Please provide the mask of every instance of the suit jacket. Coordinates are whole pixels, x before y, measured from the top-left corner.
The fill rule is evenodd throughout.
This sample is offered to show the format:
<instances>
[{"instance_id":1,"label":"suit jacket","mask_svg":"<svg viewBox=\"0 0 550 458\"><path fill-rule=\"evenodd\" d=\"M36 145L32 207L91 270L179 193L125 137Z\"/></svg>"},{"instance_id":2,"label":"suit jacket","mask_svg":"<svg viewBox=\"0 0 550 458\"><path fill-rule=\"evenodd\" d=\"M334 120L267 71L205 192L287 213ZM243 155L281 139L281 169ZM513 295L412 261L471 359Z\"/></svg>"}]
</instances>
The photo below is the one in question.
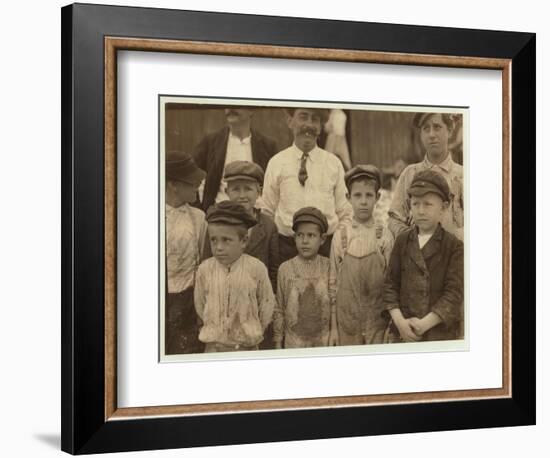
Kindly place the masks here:
<instances>
[{"instance_id":1,"label":"suit jacket","mask_svg":"<svg viewBox=\"0 0 550 458\"><path fill-rule=\"evenodd\" d=\"M248 243L244 252L258 259L267 267L271 283L273 287L273 291L277 292L277 278L280 261L279 254L279 236L277 228L271 217L257 210L256 215L258 223L252 228ZM206 240L204 247L202 260L212 257L212 253L207 231Z\"/></svg>"},{"instance_id":2,"label":"suit jacket","mask_svg":"<svg viewBox=\"0 0 550 458\"><path fill-rule=\"evenodd\" d=\"M216 132L206 135L197 146L193 153L194 159L197 165L207 173L202 203L200 206L205 212L214 202L222 181L227 150L227 145L229 134L229 128L226 127ZM253 162L261 166L264 172L270 159L277 151L277 145L273 140L252 129L251 134L251 146Z\"/></svg>"},{"instance_id":3,"label":"suit jacket","mask_svg":"<svg viewBox=\"0 0 550 458\"><path fill-rule=\"evenodd\" d=\"M405 318L414 317L422 318L430 312L435 312L443 321L425 333L422 340L453 340L461 337L460 332L463 316L464 281L463 244L459 239L445 230L439 225L429 241L420 250L416 228L408 230L397 237L391 256L384 287L384 304L387 311L396 308L400 308Z\"/></svg>"}]
</instances>

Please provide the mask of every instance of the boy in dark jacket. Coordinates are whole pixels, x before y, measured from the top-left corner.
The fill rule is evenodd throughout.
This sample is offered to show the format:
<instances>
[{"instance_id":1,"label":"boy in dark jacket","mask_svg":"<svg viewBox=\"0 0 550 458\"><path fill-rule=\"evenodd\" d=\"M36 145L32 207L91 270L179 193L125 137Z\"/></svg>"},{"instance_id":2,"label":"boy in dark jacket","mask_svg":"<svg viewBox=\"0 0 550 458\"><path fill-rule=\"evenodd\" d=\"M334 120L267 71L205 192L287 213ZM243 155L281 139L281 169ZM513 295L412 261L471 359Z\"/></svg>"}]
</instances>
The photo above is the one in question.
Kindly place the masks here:
<instances>
[{"instance_id":1,"label":"boy in dark jacket","mask_svg":"<svg viewBox=\"0 0 550 458\"><path fill-rule=\"evenodd\" d=\"M390 260L384 288L384 309L389 313L402 341L408 342L417 341L454 340L460 338L464 291L463 243L453 235L441 227L441 219L448 207L451 198L448 184L443 176L433 170L424 170L415 175L408 190L414 227L397 236Z\"/></svg>"}]
</instances>

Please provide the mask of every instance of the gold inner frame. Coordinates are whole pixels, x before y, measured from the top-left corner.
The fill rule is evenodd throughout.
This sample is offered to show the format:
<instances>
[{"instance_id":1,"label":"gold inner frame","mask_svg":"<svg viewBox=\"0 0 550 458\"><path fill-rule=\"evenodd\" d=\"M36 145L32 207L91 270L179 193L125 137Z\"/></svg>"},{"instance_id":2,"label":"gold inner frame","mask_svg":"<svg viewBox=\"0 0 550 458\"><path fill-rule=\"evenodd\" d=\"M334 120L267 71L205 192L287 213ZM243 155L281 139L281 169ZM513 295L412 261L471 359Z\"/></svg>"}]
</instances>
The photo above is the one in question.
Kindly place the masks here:
<instances>
[{"instance_id":1,"label":"gold inner frame","mask_svg":"<svg viewBox=\"0 0 550 458\"><path fill-rule=\"evenodd\" d=\"M104 42L104 133L104 168L105 264L104 268L105 282L105 382L104 410L106 421L135 419L144 417L218 414L222 413L345 407L403 403L420 403L446 401L473 400L511 397L512 390L511 355L511 111L511 60L507 59L391 53L366 51L223 43L105 37ZM503 322L502 331L502 376L503 384L501 388L405 393L399 394L363 395L275 400L122 408L117 407L117 372L116 299L117 193L116 162L117 50L188 53L197 54L356 62L489 69L502 70L502 124L503 244L502 249L503 261L502 272L503 278L502 301Z\"/></svg>"}]
</instances>

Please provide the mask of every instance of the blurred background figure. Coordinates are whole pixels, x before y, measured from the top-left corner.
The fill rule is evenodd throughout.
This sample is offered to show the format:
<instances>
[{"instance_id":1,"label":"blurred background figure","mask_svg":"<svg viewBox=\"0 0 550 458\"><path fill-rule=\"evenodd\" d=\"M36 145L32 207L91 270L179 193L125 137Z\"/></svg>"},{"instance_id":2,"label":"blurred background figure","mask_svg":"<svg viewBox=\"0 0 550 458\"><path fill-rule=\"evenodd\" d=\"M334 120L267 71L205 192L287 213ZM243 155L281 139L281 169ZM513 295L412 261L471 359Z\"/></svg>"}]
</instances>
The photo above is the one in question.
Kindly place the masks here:
<instances>
[{"instance_id":1,"label":"blurred background figure","mask_svg":"<svg viewBox=\"0 0 550 458\"><path fill-rule=\"evenodd\" d=\"M346 130L347 116L343 109L331 109L329 115L328 121L324 124L324 129L326 133L326 137L324 149L335 154L341 161L343 166L346 171L351 168L351 161L348 143L346 137Z\"/></svg>"}]
</instances>

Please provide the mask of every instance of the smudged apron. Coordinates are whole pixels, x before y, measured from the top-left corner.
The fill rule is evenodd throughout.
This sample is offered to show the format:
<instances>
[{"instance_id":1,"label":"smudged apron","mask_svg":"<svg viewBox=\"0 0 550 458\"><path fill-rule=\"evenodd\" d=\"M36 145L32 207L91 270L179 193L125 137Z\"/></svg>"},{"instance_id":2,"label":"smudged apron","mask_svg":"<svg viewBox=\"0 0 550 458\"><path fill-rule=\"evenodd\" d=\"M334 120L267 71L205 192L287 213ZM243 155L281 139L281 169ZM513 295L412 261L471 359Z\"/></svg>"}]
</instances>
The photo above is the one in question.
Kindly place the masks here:
<instances>
[{"instance_id":1,"label":"smudged apron","mask_svg":"<svg viewBox=\"0 0 550 458\"><path fill-rule=\"evenodd\" d=\"M328 292L328 276L322 274L309 278L300 275L295 269L294 276L285 312L286 327L284 348L298 348L328 346L330 319L330 302Z\"/></svg>"},{"instance_id":2,"label":"smudged apron","mask_svg":"<svg viewBox=\"0 0 550 458\"><path fill-rule=\"evenodd\" d=\"M377 343L382 343L382 336L387 323L382 316L383 306L382 296L385 268L385 257L377 250L375 250L362 257L353 256L346 252L342 262L336 299L336 310L340 345L357 345Z\"/></svg>"}]
</instances>

